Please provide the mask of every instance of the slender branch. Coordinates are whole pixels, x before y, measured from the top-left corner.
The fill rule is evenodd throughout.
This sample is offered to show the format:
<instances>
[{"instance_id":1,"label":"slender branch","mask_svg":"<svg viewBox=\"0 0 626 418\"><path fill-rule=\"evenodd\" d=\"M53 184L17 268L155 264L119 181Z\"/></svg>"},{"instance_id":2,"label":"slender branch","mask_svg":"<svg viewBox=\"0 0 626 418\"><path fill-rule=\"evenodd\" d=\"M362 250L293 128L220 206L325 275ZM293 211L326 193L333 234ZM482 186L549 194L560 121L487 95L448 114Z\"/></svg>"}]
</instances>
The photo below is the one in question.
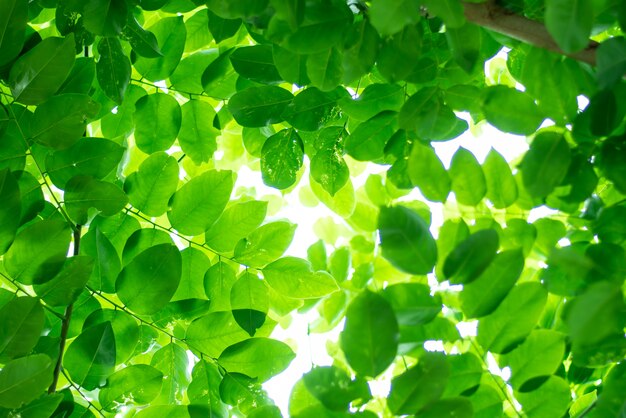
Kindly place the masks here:
<instances>
[{"instance_id":1,"label":"slender branch","mask_svg":"<svg viewBox=\"0 0 626 418\"><path fill-rule=\"evenodd\" d=\"M73 382L71 379L64 370L61 370L61 372L64 376L68 382L71 387L88 403L88 408L92 408L98 412L100 416L104 417L107 416L103 413L102 409L98 408L92 401L83 394L79 387L75 384Z\"/></svg>"},{"instance_id":2,"label":"slender branch","mask_svg":"<svg viewBox=\"0 0 626 418\"><path fill-rule=\"evenodd\" d=\"M55 366L52 383L48 389L48 393L53 393L56 391L59 375L61 371L62 361L64 352L70 323L73 310L73 302L66 307L64 318L62 322L61 328L59 348L59 355ZM74 238L74 242L73 255L76 256L79 254L81 233L81 226L78 224L73 234Z\"/></svg>"},{"instance_id":3,"label":"slender branch","mask_svg":"<svg viewBox=\"0 0 626 418\"><path fill-rule=\"evenodd\" d=\"M463 3L466 19L471 22L486 28L518 40L589 64L595 67L596 63L596 51L599 44L591 40L588 46L583 50L573 53L566 53L559 47L543 24L512 12L496 4L494 0L481 3Z\"/></svg>"}]
</instances>

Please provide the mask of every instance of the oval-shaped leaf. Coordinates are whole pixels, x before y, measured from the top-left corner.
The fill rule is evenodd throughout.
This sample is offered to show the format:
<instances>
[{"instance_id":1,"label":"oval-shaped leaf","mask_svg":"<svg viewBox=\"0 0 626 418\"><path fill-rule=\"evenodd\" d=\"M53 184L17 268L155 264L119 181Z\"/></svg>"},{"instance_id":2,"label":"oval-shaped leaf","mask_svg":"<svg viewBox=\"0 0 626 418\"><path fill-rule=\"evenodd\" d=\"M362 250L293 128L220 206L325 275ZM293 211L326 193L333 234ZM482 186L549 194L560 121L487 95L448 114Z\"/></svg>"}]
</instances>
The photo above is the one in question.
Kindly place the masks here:
<instances>
[{"instance_id":1,"label":"oval-shaped leaf","mask_svg":"<svg viewBox=\"0 0 626 418\"><path fill-rule=\"evenodd\" d=\"M487 190L486 180L482 169L476 158L471 152L464 148L460 147L455 153L451 161L449 172L451 183L451 188L455 195L457 201L463 205L474 206L478 205L486 194Z\"/></svg>"},{"instance_id":2,"label":"oval-shaped leaf","mask_svg":"<svg viewBox=\"0 0 626 418\"><path fill-rule=\"evenodd\" d=\"M263 382L285 370L296 356L290 347L283 342L267 338L251 338L233 345L225 349L218 358L219 364L232 373L240 373L250 377L258 379L258 381Z\"/></svg>"},{"instance_id":3,"label":"oval-shaped leaf","mask_svg":"<svg viewBox=\"0 0 626 418\"><path fill-rule=\"evenodd\" d=\"M530 149L525 155L521 163L523 184L525 188L532 197L544 197L548 195L553 191L555 187L559 186L567 173L571 160L571 152L566 140L561 134L551 133L542 133L536 136L530 145Z\"/></svg>"},{"instance_id":4,"label":"oval-shaped leaf","mask_svg":"<svg viewBox=\"0 0 626 418\"><path fill-rule=\"evenodd\" d=\"M443 271L445 277L449 279L452 284L463 284L472 282L487 268L494 258L499 247L499 238L497 232L492 229L484 229L473 234L457 245L454 249L447 257L444 264Z\"/></svg>"},{"instance_id":5,"label":"oval-shaped leaf","mask_svg":"<svg viewBox=\"0 0 626 418\"><path fill-rule=\"evenodd\" d=\"M279 189L285 189L291 186L296 182L297 174L303 163L304 151L304 147L299 135L294 129L284 129L279 132L269 137L265 142L261 151L261 170L264 183L269 186Z\"/></svg>"},{"instance_id":6,"label":"oval-shaped leaf","mask_svg":"<svg viewBox=\"0 0 626 418\"><path fill-rule=\"evenodd\" d=\"M186 37L186 28L184 24L182 16L161 18L155 24L147 29L156 36L157 44L160 48L161 55L155 58L140 56L134 64L135 69L144 77L151 81L165 80L172 74L180 61L183 53Z\"/></svg>"},{"instance_id":7,"label":"oval-shaped leaf","mask_svg":"<svg viewBox=\"0 0 626 418\"><path fill-rule=\"evenodd\" d=\"M177 160L163 152L158 152L149 156L139 167L138 171L130 174L126 179L124 186L124 190L128 195L129 200L132 205L146 214L152 216L159 216L165 213L168 209L169 200L176 191L179 180L179 169Z\"/></svg>"},{"instance_id":8,"label":"oval-shaped leaf","mask_svg":"<svg viewBox=\"0 0 626 418\"><path fill-rule=\"evenodd\" d=\"M126 205L128 198L118 186L109 182L97 180L89 176L75 176L66 184L64 196L64 203L69 216L79 225L85 225L88 220L88 209L95 208L104 216L111 216L122 210Z\"/></svg>"},{"instance_id":9,"label":"oval-shaped leaf","mask_svg":"<svg viewBox=\"0 0 626 418\"><path fill-rule=\"evenodd\" d=\"M322 271L314 272L310 263L306 260L294 257L285 257L272 262L263 269L263 274L265 279L271 287L279 293L287 297L294 298L317 298L325 296L339 290L335 279L327 273Z\"/></svg>"},{"instance_id":10,"label":"oval-shaped leaf","mask_svg":"<svg viewBox=\"0 0 626 418\"><path fill-rule=\"evenodd\" d=\"M41 395L44 391L52 383L54 364L50 358L44 354L37 354L19 358L6 363L0 373L0 406L4 408L18 408L24 404L29 403Z\"/></svg>"},{"instance_id":11,"label":"oval-shaped leaf","mask_svg":"<svg viewBox=\"0 0 626 418\"><path fill-rule=\"evenodd\" d=\"M0 254L4 254L12 243L20 223L21 203L21 196L18 182L9 169L6 168L0 171L0 201L4 203L0 207Z\"/></svg>"},{"instance_id":12,"label":"oval-shaped leaf","mask_svg":"<svg viewBox=\"0 0 626 418\"><path fill-rule=\"evenodd\" d=\"M219 134L219 131L213 127L213 120L215 116L215 112L209 103L197 100L190 100L182 106L182 123L178 137L178 141L183 151L188 156L197 164L209 161L212 157L217 148L216 138Z\"/></svg>"},{"instance_id":13,"label":"oval-shaped leaf","mask_svg":"<svg viewBox=\"0 0 626 418\"><path fill-rule=\"evenodd\" d=\"M544 119L544 117L531 97L526 93L504 86L500 85L486 88L483 106L483 111L488 122L501 131L521 135L529 135L535 132Z\"/></svg>"},{"instance_id":14,"label":"oval-shaped leaf","mask_svg":"<svg viewBox=\"0 0 626 418\"><path fill-rule=\"evenodd\" d=\"M134 114L135 132L135 139L137 147L142 151L148 154L160 151L165 151L171 147L175 140L181 127L182 121L182 112L179 104L172 96L161 93L156 93L141 97L135 104L136 109Z\"/></svg>"},{"instance_id":15,"label":"oval-shaped leaf","mask_svg":"<svg viewBox=\"0 0 626 418\"><path fill-rule=\"evenodd\" d=\"M118 39L114 37L104 37L99 42L97 47L100 58L96 65L96 75L100 86L108 98L112 100L118 105L122 104L126 90L130 82L131 72L131 65L129 60L125 54Z\"/></svg>"},{"instance_id":16,"label":"oval-shaped leaf","mask_svg":"<svg viewBox=\"0 0 626 418\"><path fill-rule=\"evenodd\" d=\"M30 353L37 343L43 330L44 322L44 313L42 305L37 298L29 297L16 297L0 308L0 323L4 324L0 329L0 360L11 359L25 355Z\"/></svg>"}]
</instances>

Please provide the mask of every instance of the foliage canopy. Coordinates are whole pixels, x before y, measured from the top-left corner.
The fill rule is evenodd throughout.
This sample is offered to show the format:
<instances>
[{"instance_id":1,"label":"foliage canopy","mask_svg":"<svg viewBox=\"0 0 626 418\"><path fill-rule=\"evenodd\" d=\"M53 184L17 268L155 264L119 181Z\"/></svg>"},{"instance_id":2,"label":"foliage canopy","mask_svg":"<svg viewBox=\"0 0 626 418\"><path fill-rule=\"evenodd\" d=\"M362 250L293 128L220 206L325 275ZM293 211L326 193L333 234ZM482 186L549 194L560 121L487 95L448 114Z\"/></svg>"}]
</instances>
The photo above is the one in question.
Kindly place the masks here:
<instances>
[{"instance_id":1,"label":"foliage canopy","mask_svg":"<svg viewBox=\"0 0 626 418\"><path fill-rule=\"evenodd\" d=\"M1 0L0 9L0 416L47 417L135 416L139 417L282 417L261 384L290 367L298 347L272 337L274 328L287 325L295 312L318 311L310 332L327 332L346 320L338 342L327 344L334 365L313 368L290 389L289 417L390 417L617 417L626 411L626 306L624 294L626 263L626 0L467 0ZM433 146L485 125L528 138L529 150L511 163L493 148L483 161L460 147L447 165ZM339 220L319 219L315 226L321 241L310 243L307 259L286 255L298 225L277 216L288 194L299 193L303 205L329 208ZM237 179L244 166L283 195L263 196ZM375 380L391 382L388 396L372 391ZM439 224L430 208L443 208ZM367 174L373 164L381 174Z\"/></svg>"}]
</instances>

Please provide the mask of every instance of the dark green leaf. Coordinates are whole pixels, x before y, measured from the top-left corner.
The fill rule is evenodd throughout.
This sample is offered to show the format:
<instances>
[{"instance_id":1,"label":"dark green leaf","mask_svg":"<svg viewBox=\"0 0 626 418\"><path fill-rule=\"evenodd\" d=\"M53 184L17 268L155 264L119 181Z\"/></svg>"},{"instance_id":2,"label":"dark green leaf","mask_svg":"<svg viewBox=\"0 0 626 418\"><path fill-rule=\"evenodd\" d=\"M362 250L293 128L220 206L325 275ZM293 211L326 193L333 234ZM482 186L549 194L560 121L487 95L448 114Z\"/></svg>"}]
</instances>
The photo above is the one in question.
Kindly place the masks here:
<instances>
[{"instance_id":1,"label":"dark green leaf","mask_svg":"<svg viewBox=\"0 0 626 418\"><path fill-rule=\"evenodd\" d=\"M0 308L0 321L3 325L0 329L0 359L4 360L16 358L29 354L36 344L43 330L44 322L44 312L41 304L37 298L31 297L17 297L10 301Z\"/></svg>"},{"instance_id":2,"label":"dark green leaf","mask_svg":"<svg viewBox=\"0 0 626 418\"><path fill-rule=\"evenodd\" d=\"M465 23L465 19L463 6L461 0L423 0L423 4L427 7L429 15L435 15L442 19L446 26L446 34L448 29L461 27Z\"/></svg>"},{"instance_id":3,"label":"dark green leaf","mask_svg":"<svg viewBox=\"0 0 626 418\"><path fill-rule=\"evenodd\" d=\"M519 135L529 135L535 132L544 119L536 104L528 94L511 88L499 85L501 86L493 86L486 89L483 103L483 111L488 122L501 131Z\"/></svg>"},{"instance_id":4,"label":"dark green leaf","mask_svg":"<svg viewBox=\"0 0 626 418\"><path fill-rule=\"evenodd\" d=\"M168 209L168 203L171 196L175 193L178 186L179 178L179 168L176 159L168 155L164 152L156 152L143 161L138 170L127 177L124 186L124 190L127 194L131 204L136 208L148 215L153 216L159 216L165 213Z\"/></svg>"},{"instance_id":5,"label":"dark green leaf","mask_svg":"<svg viewBox=\"0 0 626 418\"><path fill-rule=\"evenodd\" d=\"M41 395L48 387L52 381L54 364L50 358L44 354L36 354L13 360L5 364L2 370L0 370L0 407L7 408L17 408L32 401Z\"/></svg>"},{"instance_id":6,"label":"dark green leaf","mask_svg":"<svg viewBox=\"0 0 626 418\"><path fill-rule=\"evenodd\" d=\"M104 36L117 36L122 30L126 23L128 8L125 0L87 0L82 8L83 22L85 28L94 34Z\"/></svg>"},{"instance_id":7,"label":"dark green leaf","mask_svg":"<svg viewBox=\"0 0 626 418\"><path fill-rule=\"evenodd\" d=\"M28 18L28 0L8 0L1 3L0 8L0 66L8 63L17 56L20 52L24 43L26 25Z\"/></svg>"},{"instance_id":8,"label":"dark green leaf","mask_svg":"<svg viewBox=\"0 0 626 418\"><path fill-rule=\"evenodd\" d=\"M341 99L339 103L343 111L352 118L360 120L366 120L386 110L399 111L404 103L404 91L401 86L394 84L370 84L360 93L358 98L354 99L347 97Z\"/></svg>"},{"instance_id":9,"label":"dark green leaf","mask_svg":"<svg viewBox=\"0 0 626 418\"><path fill-rule=\"evenodd\" d=\"M145 250L133 259L120 273L116 281L116 291L121 301L130 309L140 314L153 314L165 306L173 296L180 281L182 266L182 260L179 250L171 244L160 244Z\"/></svg>"},{"instance_id":10,"label":"dark green leaf","mask_svg":"<svg viewBox=\"0 0 626 418\"><path fill-rule=\"evenodd\" d=\"M432 201L445 202L451 189L451 181L445 168L434 150L431 146L416 142L413 146L407 162L407 171L412 183L418 187L425 198Z\"/></svg>"},{"instance_id":11,"label":"dark green leaf","mask_svg":"<svg viewBox=\"0 0 626 418\"><path fill-rule=\"evenodd\" d=\"M402 271L412 274L426 274L431 272L437 260L437 247L427 225L421 217L411 210L402 206L388 207L381 207L378 223L382 250L382 255L393 265Z\"/></svg>"},{"instance_id":12,"label":"dark green leaf","mask_svg":"<svg viewBox=\"0 0 626 418\"><path fill-rule=\"evenodd\" d=\"M135 139L137 147L142 151L149 154L159 151L165 151L171 147L177 136L181 127L182 121L182 112L179 104L172 96L161 93L154 93L142 97L135 103L136 109L134 114L135 132Z\"/></svg>"},{"instance_id":13,"label":"dark green leaf","mask_svg":"<svg viewBox=\"0 0 626 418\"><path fill-rule=\"evenodd\" d=\"M446 38L454 59L459 66L467 73L474 73L478 63L481 62L480 58L482 35L482 31L479 25L467 22L456 27L446 27ZM440 3L435 0L429 1L435 4ZM453 1L461 6L459 0ZM447 0L444 2L450 2Z\"/></svg>"},{"instance_id":14,"label":"dark green leaf","mask_svg":"<svg viewBox=\"0 0 626 418\"><path fill-rule=\"evenodd\" d=\"M88 209L95 208L104 216L111 216L119 212L126 206L128 199L122 190L117 186L108 182L97 180L89 176L81 176L74 176L65 186L64 203L69 216L78 224L85 225L88 220Z\"/></svg>"},{"instance_id":15,"label":"dark green leaf","mask_svg":"<svg viewBox=\"0 0 626 418\"><path fill-rule=\"evenodd\" d=\"M593 226L593 231L601 241L606 242L622 243L626 237L626 225L621 221L626 215L626 206L611 206L601 210L595 223Z\"/></svg>"},{"instance_id":16,"label":"dark green leaf","mask_svg":"<svg viewBox=\"0 0 626 418\"><path fill-rule=\"evenodd\" d=\"M297 132L293 129L283 129L266 140L261 151L261 170L264 184L279 189L285 189L293 185L296 181L298 172L302 166L304 154L304 147L301 139Z\"/></svg>"},{"instance_id":17,"label":"dark green leaf","mask_svg":"<svg viewBox=\"0 0 626 418\"><path fill-rule=\"evenodd\" d=\"M101 39L98 45L98 51L100 58L96 65L96 73L99 84L106 95L118 105L122 103L127 88L130 81L131 73L131 67L130 62L124 53L121 44L117 38L106 37Z\"/></svg>"},{"instance_id":18,"label":"dark green leaf","mask_svg":"<svg viewBox=\"0 0 626 418\"><path fill-rule=\"evenodd\" d=\"M283 81L274 64L272 49L271 45L255 45L253 46L246 46L235 49L229 58L234 69L239 75L253 81L265 84L277 84Z\"/></svg>"},{"instance_id":19,"label":"dark green leaf","mask_svg":"<svg viewBox=\"0 0 626 418\"><path fill-rule=\"evenodd\" d=\"M4 254L13 242L15 235L20 224L21 202L21 196L19 186L17 180L8 168L0 170L0 201L4 203L0 207L0 254Z\"/></svg>"},{"instance_id":20,"label":"dark green leaf","mask_svg":"<svg viewBox=\"0 0 626 418\"><path fill-rule=\"evenodd\" d=\"M295 357L295 354L288 345L279 341L267 338L252 338L232 345L225 349L220 355L218 359L221 366L231 373L240 373L258 379L258 381L263 382L285 370Z\"/></svg>"},{"instance_id":21,"label":"dark green leaf","mask_svg":"<svg viewBox=\"0 0 626 418\"><path fill-rule=\"evenodd\" d=\"M93 390L103 385L108 377L114 370L116 354L116 346L112 327L110 322L107 321L84 330L69 346L63 358L63 366L67 371L75 383L88 390Z\"/></svg>"},{"instance_id":22,"label":"dark green leaf","mask_svg":"<svg viewBox=\"0 0 626 418\"><path fill-rule=\"evenodd\" d=\"M600 88L605 89L609 88L620 80L626 72L626 38L622 37L614 37L607 39L601 43L597 50L597 77Z\"/></svg>"},{"instance_id":23,"label":"dark green leaf","mask_svg":"<svg viewBox=\"0 0 626 418\"><path fill-rule=\"evenodd\" d=\"M443 271L445 277L449 279L452 284L466 284L471 282L481 275L494 259L499 246L499 238L497 232L493 229L484 229L473 234L457 245L454 249L447 257L444 264Z\"/></svg>"},{"instance_id":24,"label":"dark green leaf","mask_svg":"<svg viewBox=\"0 0 626 418\"><path fill-rule=\"evenodd\" d=\"M306 65L306 69L307 75L312 85L323 91L330 91L337 87L341 83L343 74L342 65L342 54L337 48L331 48L330 49L310 55L307 60Z\"/></svg>"},{"instance_id":25,"label":"dark green leaf","mask_svg":"<svg viewBox=\"0 0 626 418\"><path fill-rule=\"evenodd\" d=\"M236 91L235 84L238 78L238 74L234 70L231 64L229 57L232 52L232 48L223 52L206 67L201 77L201 83L204 90L209 97L213 97L219 99L227 99L234 95ZM244 106L245 102L240 105Z\"/></svg>"},{"instance_id":26,"label":"dark green leaf","mask_svg":"<svg viewBox=\"0 0 626 418\"><path fill-rule=\"evenodd\" d=\"M116 353L116 364L122 364L126 362L133 353L140 337L140 330L136 320L125 311L114 309L99 309L93 311L85 320L83 324L83 330L105 322L110 322L115 339Z\"/></svg>"},{"instance_id":27,"label":"dark green leaf","mask_svg":"<svg viewBox=\"0 0 626 418\"><path fill-rule=\"evenodd\" d=\"M211 9L207 9L208 15L208 28L214 39L218 43L231 37L235 35L238 31L242 23L241 19L225 19L212 12Z\"/></svg>"},{"instance_id":28,"label":"dark green leaf","mask_svg":"<svg viewBox=\"0 0 626 418\"><path fill-rule=\"evenodd\" d=\"M160 50L156 37L152 32L145 30L133 16L129 16L125 26L122 32L122 34L130 44L133 50L140 55L147 58L155 58L162 57L163 55Z\"/></svg>"},{"instance_id":29,"label":"dark green leaf","mask_svg":"<svg viewBox=\"0 0 626 418\"><path fill-rule=\"evenodd\" d=\"M12 66L8 81L13 96L18 102L28 105L34 105L39 104L50 98L59 89L70 73L74 63L75 55L74 37L71 33L67 38L49 37L42 41L18 59Z\"/></svg>"},{"instance_id":30,"label":"dark green leaf","mask_svg":"<svg viewBox=\"0 0 626 418\"><path fill-rule=\"evenodd\" d=\"M293 96L288 90L275 86L262 86L260 87L251 87L239 92L232 96L228 102L228 108L236 121L243 126L250 127L262 127L269 123L280 123L283 119L282 113L289 103L293 100Z\"/></svg>"},{"instance_id":31,"label":"dark green leaf","mask_svg":"<svg viewBox=\"0 0 626 418\"><path fill-rule=\"evenodd\" d=\"M381 35L385 36L392 35L402 30L405 26L413 24L420 21L419 2L415 0L380 0L372 3L370 12L372 25Z\"/></svg>"},{"instance_id":32,"label":"dark green leaf","mask_svg":"<svg viewBox=\"0 0 626 418\"><path fill-rule=\"evenodd\" d=\"M177 191L170 201L171 209L168 213L168 218L173 227L183 234L188 235L198 235L205 232L220 216L229 200L233 187L234 180L232 171L223 171L211 170L193 178Z\"/></svg>"},{"instance_id":33,"label":"dark green leaf","mask_svg":"<svg viewBox=\"0 0 626 418\"><path fill-rule=\"evenodd\" d=\"M383 157L386 144L396 132L398 128L398 117L396 112L386 111L380 113L364 122L358 125L356 129L348 136L345 142L345 149L348 154L357 160L362 161L369 161L376 160Z\"/></svg>"},{"instance_id":34,"label":"dark green leaf","mask_svg":"<svg viewBox=\"0 0 626 418\"><path fill-rule=\"evenodd\" d=\"M97 226L93 226L89 231L82 239L80 253L91 256L95 262L93 270L89 279L89 285L94 289L103 291L107 293L113 293L115 290L115 281L121 269L121 263L117 251L109 239L101 231Z\"/></svg>"},{"instance_id":35,"label":"dark green leaf","mask_svg":"<svg viewBox=\"0 0 626 418\"><path fill-rule=\"evenodd\" d=\"M334 411L343 411L347 410L351 402L355 401L363 403L372 398L370 390L365 380L360 378L352 380L344 370L334 366L315 367L315 368L303 376L304 383L309 392L314 396L327 408Z\"/></svg>"},{"instance_id":36,"label":"dark green leaf","mask_svg":"<svg viewBox=\"0 0 626 418\"><path fill-rule=\"evenodd\" d=\"M24 284L42 283L51 279L60 271L65 261L71 238L70 228L64 220L42 220L31 224L20 231L8 251L4 256L4 266L8 274L14 279Z\"/></svg>"},{"instance_id":37,"label":"dark green leaf","mask_svg":"<svg viewBox=\"0 0 626 418\"><path fill-rule=\"evenodd\" d=\"M574 2L559 0L547 0L545 7L545 21L548 31L562 50L567 53L574 53L588 46L594 19L594 2L591 0L578 0Z\"/></svg>"},{"instance_id":38,"label":"dark green leaf","mask_svg":"<svg viewBox=\"0 0 626 418\"><path fill-rule=\"evenodd\" d=\"M601 149L598 160L598 164L601 168L608 179L612 181L616 188L622 193L626 193L626 153L623 151L626 150L626 136L614 137L609 138L602 143Z\"/></svg>"},{"instance_id":39,"label":"dark green leaf","mask_svg":"<svg viewBox=\"0 0 626 418\"><path fill-rule=\"evenodd\" d=\"M230 306L234 317L239 326L247 332L252 337L256 332L265 322L269 307L269 290L265 281L260 280L256 274L245 271L233 284L230 293Z\"/></svg>"},{"instance_id":40,"label":"dark green leaf","mask_svg":"<svg viewBox=\"0 0 626 418\"><path fill-rule=\"evenodd\" d=\"M160 19L152 26L147 29L155 34L162 56L155 58L139 57L134 64L135 69L144 77L149 80L154 81L164 80L171 75L180 61L183 53L186 37L186 29L181 15L176 17L169 17Z\"/></svg>"},{"instance_id":41,"label":"dark green leaf","mask_svg":"<svg viewBox=\"0 0 626 418\"><path fill-rule=\"evenodd\" d=\"M318 131L326 124L337 117L337 110L336 103L338 99L348 94L341 88L325 93L314 87L310 87L297 94L292 102L288 104L283 114L286 121L296 129L306 131Z\"/></svg>"},{"instance_id":42,"label":"dark green leaf","mask_svg":"<svg viewBox=\"0 0 626 418\"><path fill-rule=\"evenodd\" d=\"M567 142L562 135L554 133L541 133L535 137L531 144L530 149L525 155L521 165L523 177L524 187L532 197L544 197L551 193L562 181L567 173L571 159L571 153Z\"/></svg>"},{"instance_id":43,"label":"dark green leaf","mask_svg":"<svg viewBox=\"0 0 626 418\"><path fill-rule=\"evenodd\" d=\"M274 45L273 48L273 60L278 72L285 81L301 86L308 84L310 81L306 72L306 67L307 55L297 53Z\"/></svg>"},{"instance_id":44,"label":"dark green leaf","mask_svg":"<svg viewBox=\"0 0 626 418\"><path fill-rule=\"evenodd\" d=\"M399 335L398 324L391 305L381 295L365 290L356 297L349 305L346 315L346 322L340 338L340 344L348 362L358 375L365 377L376 377L386 370L393 361L397 353Z\"/></svg>"},{"instance_id":45,"label":"dark green leaf","mask_svg":"<svg viewBox=\"0 0 626 418\"><path fill-rule=\"evenodd\" d=\"M92 257L83 255L68 258L64 265L62 270L51 280L40 285L33 285L36 294L50 306L66 306L75 302L87 283L94 269L94 261Z\"/></svg>"},{"instance_id":46,"label":"dark green leaf","mask_svg":"<svg viewBox=\"0 0 626 418\"><path fill-rule=\"evenodd\" d=\"M442 308L441 298L437 295L434 297L430 295L430 289L426 285L418 283L399 283L386 287L382 294L390 303L396 315L398 322L402 327L406 325L413 326L423 324L429 322L435 318Z\"/></svg>"},{"instance_id":47,"label":"dark green leaf","mask_svg":"<svg viewBox=\"0 0 626 418\"><path fill-rule=\"evenodd\" d=\"M95 118L101 106L86 94L65 94L55 96L38 106L34 113L31 125L31 134L36 142L56 150L70 148L84 135L88 120Z\"/></svg>"},{"instance_id":48,"label":"dark green leaf","mask_svg":"<svg viewBox=\"0 0 626 418\"><path fill-rule=\"evenodd\" d=\"M99 391L99 401L103 408L108 411L114 411L118 405L124 405L130 398L134 404L142 405L150 403L159 393L161 390L163 375L160 371L151 366L143 364L137 364L128 366L114 373L107 378L106 385Z\"/></svg>"},{"instance_id":49,"label":"dark green leaf","mask_svg":"<svg viewBox=\"0 0 626 418\"><path fill-rule=\"evenodd\" d=\"M601 418L605 416L618 416L624 409L626 401L622 395L623 388L626 383L626 363L621 363L612 368L611 370L603 381L604 385L602 393L600 395L595 408L590 411L590 418Z\"/></svg>"},{"instance_id":50,"label":"dark green leaf","mask_svg":"<svg viewBox=\"0 0 626 418\"><path fill-rule=\"evenodd\" d=\"M182 123L178 137L178 141L183 151L188 156L197 164L209 161L212 157L217 148L216 138L220 132L214 128L212 123L215 113L211 105L205 102L197 100L190 100L182 106Z\"/></svg>"}]
</instances>

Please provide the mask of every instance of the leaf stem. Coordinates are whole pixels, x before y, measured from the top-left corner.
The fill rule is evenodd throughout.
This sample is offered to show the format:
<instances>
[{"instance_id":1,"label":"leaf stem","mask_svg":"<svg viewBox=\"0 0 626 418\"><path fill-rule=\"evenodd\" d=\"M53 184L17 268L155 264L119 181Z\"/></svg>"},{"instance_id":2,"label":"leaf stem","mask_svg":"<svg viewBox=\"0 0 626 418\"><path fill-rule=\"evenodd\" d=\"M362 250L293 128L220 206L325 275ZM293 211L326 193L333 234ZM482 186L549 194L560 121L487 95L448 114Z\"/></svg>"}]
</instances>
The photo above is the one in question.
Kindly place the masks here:
<instances>
[{"instance_id":1,"label":"leaf stem","mask_svg":"<svg viewBox=\"0 0 626 418\"><path fill-rule=\"evenodd\" d=\"M59 348L60 347L59 355L55 366L52 383L48 389L48 393L54 393L57 387L59 375L61 371L63 355L65 350L66 341L73 310L73 303L70 303L66 308L61 328ZM81 226L77 225L73 235L74 241L73 255L75 256L79 255L81 234Z\"/></svg>"}]
</instances>

